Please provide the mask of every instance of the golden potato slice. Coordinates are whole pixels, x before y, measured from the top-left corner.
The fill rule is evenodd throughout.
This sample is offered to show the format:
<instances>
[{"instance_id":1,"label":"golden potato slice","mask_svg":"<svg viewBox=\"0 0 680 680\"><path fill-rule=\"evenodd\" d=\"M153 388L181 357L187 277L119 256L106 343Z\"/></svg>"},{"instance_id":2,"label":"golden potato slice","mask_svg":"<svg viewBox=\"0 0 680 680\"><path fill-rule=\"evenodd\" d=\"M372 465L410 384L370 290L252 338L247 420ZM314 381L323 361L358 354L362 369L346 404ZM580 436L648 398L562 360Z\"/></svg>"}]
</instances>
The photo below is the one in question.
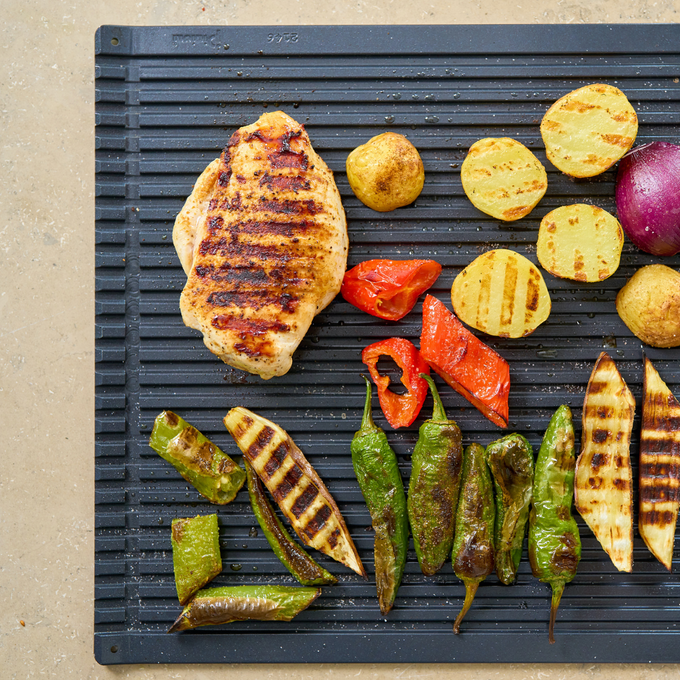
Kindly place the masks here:
<instances>
[{"instance_id":1,"label":"golden potato slice","mask_svg":"<svg viewBox=\"0 0 680 680\"><path fill-rule=\"evenodd\" d=\"M490 335L514 338L527 336L549 317L551 306L551 299L543 278L537 267L521 254L505 249L496 249L488 252L478 257L457 276L452 286L451 295L454 311L463 322Z\"/></svg>"},{"instance_id":2,"label":"golden potato slice","mask_svg":"<svg viewBox=\"0 0 680 680\"><path fill-rule=\"evenodd\" d=\"M553 165L568 175L581 178L595 176L605 171L623 156L633 145L638 129L637 115L623 92L617 88L606 84L593 84L575 90L556 101L545 114L540 127L548 158Z\"/></svg>"},{"instance_id":3,"label":"golden potato slice","mask_svg":"<svg viewBox=\"0 0 680 680\"><path fill-rule=\"evenodd\" d=\"M506 221L515 221L529 214L545 194L547 187L547 175L543 166L530 150L520 143L510 138L485 138L474 143L470 148L461 169L461 177L464 190L471 202L481 211L498 219Z\"/></svg>"},{"instance_id":4,"label":"golden potato slice","mask_svg":"<svg viewBox=\"0 0 680 680\"><path fill-rule=\"evenodd\" d=\"M542 219L539 231L537 246L537 257L542 267L555 276L585 282L597 282L609 277L618 269L623 243L623 230L618 220L605 210L586 204L575 204L558 208L550 212Z\"/></svg>"},{"instance_id":5,"label":"golden potato slice","mask_svg":"<svg viewBox=\"0 0 680 680\"><path fill-rule=\"evenodd\" d=\"M651 346L663 348L680 346L680 273L664 265L656 264L643 267L636 272L617 294L616 307L618 314L634 335Z\"/></svg>"}]
</instances>

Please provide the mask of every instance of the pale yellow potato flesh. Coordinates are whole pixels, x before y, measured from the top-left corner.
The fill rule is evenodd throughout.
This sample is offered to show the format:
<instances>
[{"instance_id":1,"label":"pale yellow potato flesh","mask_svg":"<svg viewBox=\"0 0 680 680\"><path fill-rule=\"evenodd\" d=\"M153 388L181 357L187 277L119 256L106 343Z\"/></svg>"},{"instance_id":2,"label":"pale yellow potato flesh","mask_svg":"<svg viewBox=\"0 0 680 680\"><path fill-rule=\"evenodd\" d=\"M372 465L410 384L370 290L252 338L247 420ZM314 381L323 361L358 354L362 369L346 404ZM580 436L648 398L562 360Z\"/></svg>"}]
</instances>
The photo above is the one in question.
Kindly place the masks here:
<instances>
[{"instance_id":1,"label":"pale yellow potato flesh","mask_svg":"<svg viewBox=\"0 0 680 680\"><path fill-rule=\"evenodd\" d=\"M538 268L521 254L505 249L496 249L488 252L478 257L459 274L454 281L451 292L452 305L457 316L467 325L494 336L516 338L528 335L549 317L551 306L551 299L544 280Z\"/></svg>"},{"instance_id":2,"label":"pale yellow potato flesh","mask_svg":"<svg viewBox=\"0 0 680 680\"><path fill-rule=\"evenodd\" d=\"M558 208L545 215L541 222L537 244L537 257L542 267L555 276L583 282L596 282L609 278L618 268L624 240L623 230L617 219L606 211L595 206L584 204L575 204Z\"/></svg>"},{"instance_id":3,"label":"pale yellow potato flesh","mask_svg":"<svg viewBox=\"0 0 680 680\"><path fill-rule=\"evenodd\" d=\"M572 91L555 102L545 114L540 127L548 160L561 171L571 176L581 178L595 176L607 170L631 148L637 135L638 121L635 111L622 91L615 87L604 84L593 84Z\"/></svg>"},{"instance_id":4,"label":"pale yellow potato flesh","mask_svg":"<svg viewBox=\"0 0 680 680\"><path fill-rule=\"evenodd\" d=\"M461 169L461 179L465 193L476 208L493 217L505 221L515 221L529 214L542 198L547 188L547 174L542 164L527 147L511 138L486 138L477 141L471 146Z\"/></svg>"}]
</instances>

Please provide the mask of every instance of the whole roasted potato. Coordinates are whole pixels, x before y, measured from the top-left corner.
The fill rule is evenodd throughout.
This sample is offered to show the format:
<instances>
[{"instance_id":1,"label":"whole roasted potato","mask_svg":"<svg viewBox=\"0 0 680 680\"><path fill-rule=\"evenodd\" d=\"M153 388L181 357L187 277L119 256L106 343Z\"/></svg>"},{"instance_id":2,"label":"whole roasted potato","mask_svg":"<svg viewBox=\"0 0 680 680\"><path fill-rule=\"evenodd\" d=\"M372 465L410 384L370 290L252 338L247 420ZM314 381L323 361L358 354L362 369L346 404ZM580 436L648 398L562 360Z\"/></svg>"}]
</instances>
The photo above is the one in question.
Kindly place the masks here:
<instances>
[{"instance_id":1,"label":"whole roasted potato","mask_svg":"<svg viewBox=\"0 0 680 680\"><path fill-rule=\"evenodd\" d=\"M664 348L680 346L680 273L664 265L655 264L643 267L637 271L618 293L616 300L616 306L618 314L634 335L651 346Z\"/></svg>"},{"instance_id":2,"label":"whole roasted potato","mask_svg":"<svg viewBox=\"0 0 680 680\"><path fill-rule=\"evenodd\" d=\"M387 132L372 138L365 144L358 147L351 152L346 161L346 168L349 184L356 196L367 206L379 212L386 212L412 203L422 191L424 180L424 170L422 161L417 150L403 135Z\"/></svg>"}]
</instances>

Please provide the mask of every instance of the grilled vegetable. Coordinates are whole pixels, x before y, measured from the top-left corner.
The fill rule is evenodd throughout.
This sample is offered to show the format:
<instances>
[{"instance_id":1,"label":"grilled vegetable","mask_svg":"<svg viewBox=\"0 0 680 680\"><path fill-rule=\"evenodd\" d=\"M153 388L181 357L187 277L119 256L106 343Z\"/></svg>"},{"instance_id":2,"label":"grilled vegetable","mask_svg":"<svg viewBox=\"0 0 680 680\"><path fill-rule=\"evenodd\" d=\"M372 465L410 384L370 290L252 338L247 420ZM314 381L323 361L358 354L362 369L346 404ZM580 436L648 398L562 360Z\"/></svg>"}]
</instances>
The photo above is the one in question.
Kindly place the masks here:
<instances>
[{"instance_id":1,"label":"grilled vegetable","mask_svg":"<svg viewBox=\"0 0 680 680\"><path fill-rule=\"evenodd\" d=\"M224 420L225 425L248 461L257 473L295 530L302 542L330 556L365 577L365 571L340 511L328 490L314 469L287 433L276 424L242 407L230 409Z\"/></svg>"},{"instance_id":2,"label":"grilled vegetable","mask_svg":"<svg viewBox=\"0 0 680 680\"><path fill-rule=\"evenodd\" d=\"M469 401L490 420L500 427L507 427L509 411L508 401L510 386L509 366L503 358L468 331L452 313L448 311L443 303L431 295L427 295L423 304L423 318L420 354L437 373L455 390Z\"/></svg>"},{"instance_id":3,"label":"grilled vegetable","mask_svg":"<svg viewBox=\"0 0 680 680\"><path fill-rule=\"evenodd\" d=\"M226 454L208 440L202 433L171 411L163 411L155 420L149 444L159 455L174 466L184 479L190 482L204 497L216 504L226 504L232 501L245 482L245 472Z\"/></svg>"},{"instance_id":4,"label":"grilled vegetable","mask_svg":"<svg viewBox=\"0 0 680 680\"><path fill-rule=\"evenodd\" d=\"M510 138L487 138L476 141L470 148L461 168L461 179L464 190L469 199L479 210L496 218L506 221L518 220L530 213L546 192L547 186L547 174L542 164L530 150L518 141Z\"/></svg>"},{"instance_id":5,"label":"grilled vegetable","mask_svg":"<svg viewBox=\"0 0 680 680\"><path fill-rule=\"evenodd\" d=\"M434 401L433 417L420 427L419 436L412 457L412 467L408 497L408 513L417 557L423 574L432 575L439 571L450 555L454 538L455 516L459 492L462 460L461 431L454 421L448 420L435 385L430 376L421 375L428 382Z\"/></svg>"},{"instance_id":6,"label":"grilled vegetable","mask_svg":"<svg viewBox=\"0 0 680 680\"><path fill-rule=\"evenodd\" d=\"M406 502L402 480L395 453L390 447L383 430L375 425L371 412L371 382L365 377L367 391L364 412L361 427L356 433L351 443L352 462L358 482L370 513L375 534L374 553L376 584L381 614L387 614L392 607L403 575L407 552L409 535Z\"/></svg>"},{"instance_id":7,"label":"grilled vegetable","mask_svg":"<svg viewBox=\"0 0 680 680\"><path fill-rule=\"evenodd\" d=\"M253 511L269 543L276 555L293 576L303 585L307 586L333 584L338 582L336 578L312 559L301 547L294 542L275 513L267 498L261 481L247 460L245 462L248 490Z\"/></svg>"},{"instance_id":8,"label":"grilled vegetable","mask_svg":"<svg viewBox=\"0 0 680 680\"><path fill-rule=\"evenodd\" d=\"M496 511L494 538L495 566L499 580L506 585L510 585L515 579L521 556L532 495L534 467L533 452L530 443L521 435L514 433L506 436L488 446L485 453L486 460L494 480Z\"/></svg>"},{"instance_id":9,"label":"grilled vegetable","mask_svg":"<svg viewBox=\"0 0 680 680\"><path fill-rule=\"evenodd\" d=\"M643 267L636 272L618 293L616 300L616 308L620 317L637 338L652 346L664 348L680 346L680 273L664 265L654 264Z\"/></svg>"},{"instance_id":10,"label":"grilled vegetable","mask_svg":"<svg viewBox=\"0 0 680 680\"><path fill-rule=\"evenodd\" d=\"M191 597L195 593L222 571L217 514L181 519L172 520L171 539L173 554L173 563L176 587L180 604L185 604Z\"/></svg>"},{"instance_id":11,"label":"grilled vegetable","mask_svg":"<svg viewBox=\"0 0 680 680\"><path fill-rule=\"evenodd\" d=\"M533 497L529 521L528 548L530 562L533 573L540 581L551 584L552 596L549 630L549 641L554 644L554 625L557 611L565 585L575 577L581 554L581 544L578 526L571 514L575 462L574 435L570 408L564 405L559 407L551 419L546 432L537 458L534 476Z\"/></svg>"},{"instance_id":12,"label":"grilled vegetable","mask_svg":"<svg viewBox=\"0 0 680 680\"><path fill-rule=\"evenodd\" d=\"M455 538L452 555L453 569L456 575L464 582L466 590L464 605L453 626L454 633L458 634L462 620L471 606L480 583L494 571L494 532L495 510L492 479L485 458L485 450L480 444L472 443L464 453L460 498L456 514Z\"/></svg>"},{"instance_id":13,"label":"grilled vegetable","mask_svg":"<svg viewBox=\"0 0 680 680\"><path fill-rule=\"evenodd\" d=\"M537 257L542 266L554 276L585 282L596 282L609 278L618 269L623 243L623 230L616 218L607 212L595 206L584 204L575 204L558 208L548 213L541 221L537 244Z\"/></svg>"},{"instance_id":14,"label":"grilled vegetable","mask_svg":"<svg viewBox=\"0 0 680 680\"><path fill-rule=\"evenodd\" d=\"M572 91L555 102L545 114L540 127L548 158L559 170L573 177L591 177L604 172L625 154L633 145L638 129L637 115L623 92L615 87L604 84L593 84Z\"/></svg>"},{"instance_id":15,"label":"grilled vegetable","mask_svg":"<svg viewBox=\"0 0 680 680\"><path fill-rule=\"evenodd\" d=\"M454 310L461 321L481 331L495 336L515 338L528 335L549 317L551 306L550 296L540 271L528 259L516 252L504 249L490 250L478 257L457 276L452 286L451 297Z\"/></svg>"},{"instance_id":16,"label":"grilled vegetable","mask_svg":"<svg viewBox=\"0 0 680 680\"><path fill-rule=\"evenodd\" d=\"M599 356L589 380L583 407L581 452L576 463L575 488L575 506L619 571L632 571L633 547L633 511L632 476L629 450L635 406L634 398L609 355L603 351Z\"/></svg>"},{"instance_id":17,"label":"grilled vegetable","mask_svg":"<svg viewBox=\"0 0 680 680\"><path fill-rule=\"evenodd\" d=\"M642 422L640 442L639 515L638 526L639 532L652 554L671 572L675 531L680 501L680 405L649 360L645 357Z\"/></svg>"},{"instance_id":18,"label":"grilled vegetable","mask_svg":"<svg viewBox=\"0 0 680 680\"><path fill-rule=\"evenodd\" d=\"M265 585L267 586L247 586L219 587L199 591L183 611L168 631L168 633L181 631L205 625L214 625L247 620L278 621L289 621L306 608L321 594L321 588L279 586Z\"/></svg>"}]
</instances>

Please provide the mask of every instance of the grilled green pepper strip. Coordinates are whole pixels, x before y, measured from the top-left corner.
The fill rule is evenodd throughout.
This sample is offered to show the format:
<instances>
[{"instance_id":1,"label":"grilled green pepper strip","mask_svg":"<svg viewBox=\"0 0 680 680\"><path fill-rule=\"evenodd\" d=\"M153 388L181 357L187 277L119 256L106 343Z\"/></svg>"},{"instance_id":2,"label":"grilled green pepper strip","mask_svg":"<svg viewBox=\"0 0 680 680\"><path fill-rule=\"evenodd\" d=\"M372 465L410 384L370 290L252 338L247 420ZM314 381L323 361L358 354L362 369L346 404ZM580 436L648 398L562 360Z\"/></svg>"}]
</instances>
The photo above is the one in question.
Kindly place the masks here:
<instances>
[{"instance_id":1,"label":"grilled green pepper strip","mask_svg":"<svg viewBox=\"0 0 680 680\"><path fill-rule=\"evenodd\" d=\"M381 613L386 614L392 607L404 572L409 536L405 492L395 453L389 445L384 431L373 422L371 411L372 385L364 375L367 390L364 412L361 427L356 433L351 443L352 462L358 482L370 513L375 534L374 555L377 591Z\"/></svg>"},{"instance_id":2,"label":"grilled green pepper strip","mask_svg":"<svg viewBox=\"0 0 680 680\"><path fill-rule=\"evenodd\" d=\"M213 625L246 620L281 621L289 621L311 604L320 594L321 588L264 585L266 586L244 586L222 587L200 590L183 611L168 631L168 633L182 631L204 625Z\"/></svg>"},{"instance_id":3,"label":"grilled green pepper strip","mask_svg":"<svg viewBox=\"0 0 680 680\"><path fill-rule=\"evenodd\" d=\"M544 437L536 463L532 507L530 512L528 545L529 557L533 574L542 581L551 585L552 597L549 630L549 643L554 643L554 626L557 610L565 585L573 579L576 573L581 554L581 544L578 526L571 514L573 493L575 462L574 433L569 406L561 405L552 417Z\"/></svg>"},{"instance_id":4,"label":"grilled green pepper strip","mask_svg":"<svg viewBox=\"0 0 680 680\"><path fill-rule=\"evenodd\" d=\"M173 554L173 563L177 593L180 603L185 604L193 594L222 572L222 564L219 543L219 535L217 514L172 520L171 539Z\"/></svg>"},{"instance_id":5,"label":"grilled green pepper strip","mask_svg":"<svg viewBox=\"0 0 680 680\"><path fill-rule=\"evenodd\" d=\"M485 455L494 480L496 499L496 513L494 547L496 572L501 582L507 586L514 581L520 561L532 495L533 475L533 452L530 443L520 434L509 434L488 446Z\"/></svg>"},{"instance_id":6,"label":"grilled green pepper strip","mask_svg":"<svg viewBox=\"0 0 680 680\"><path fill-rule=\"evenodd\" d=\"M307 554L291 537L277 516L265 494L264 486L248 461L244 460L246 470L248 490L252 509L269 543L276 555L293 576L303 585L307 586L332 584L337 583L337 578L322 567Z\"/></svg>"},{"instance_id":7,"label":"grilled green pepper strip","mask_svg":"<svg viewBox=\"0 0 680 680\"><path fill-rule=\"evenodd\" d=\"M453 626L454 633L458 634L461 622L472 604L479 585L494 569L494 527L495 515L493 482L485 458L485 450L480 444L472 443L465 451L463 461L460 497L456 514L455 537L452 556L454 573L464 582L466 590L464 605Z\"/></svg>"},{"instance_id":8,"label":"grilled green pepper strip","mask_svg":"<svg viewBox=\"0 0 680 680\"><path fill-rule=\"evenodd\" d=\"M245 482L246 476L244 471L226 454L208 440L202 433L171 411L163 411L155 420L149 444L159 455L174 466L180 474L196 488L198 492L212 502L223 505L232 501Z\"/></svg>"},{"instance_id":9,"label":"grilled green pepper strip","mask_svg":"<svg viewBox=\"0 0 680 680\"><path fill-rule=\"evenodd\" d=\"M454 536L456 508L458 500L463 452L461 431L455 422L448 419L434 382L428 375L420 374L428 382L434 401L433 416L420 427L419 436L412 457L412 469L408 497L408 513L417 557L423 574L432 575L439 571L451 554Z\"/></svg>"}]
</instances>

